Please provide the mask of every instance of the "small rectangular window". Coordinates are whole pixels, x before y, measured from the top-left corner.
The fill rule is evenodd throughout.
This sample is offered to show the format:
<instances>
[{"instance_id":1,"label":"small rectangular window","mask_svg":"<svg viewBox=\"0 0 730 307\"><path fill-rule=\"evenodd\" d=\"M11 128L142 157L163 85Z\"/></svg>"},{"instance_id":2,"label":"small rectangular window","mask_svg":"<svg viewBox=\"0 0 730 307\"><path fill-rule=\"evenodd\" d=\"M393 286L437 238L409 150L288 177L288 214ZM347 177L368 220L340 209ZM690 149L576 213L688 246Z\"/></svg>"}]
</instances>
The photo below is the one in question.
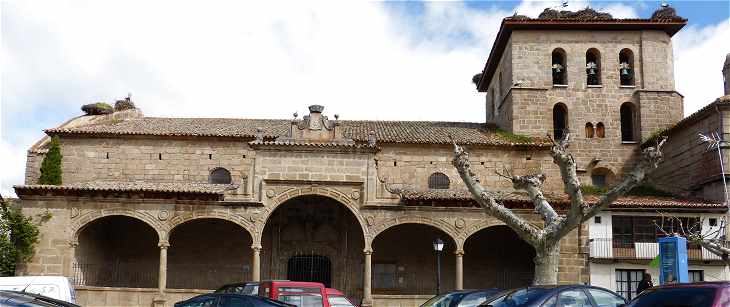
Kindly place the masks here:
<instances>
[{"instance_id":1,"label":"small rectangular window","mask_svg":"<svg viewBox=\"0 0 730 307\"><path fill-rule=\"evenodd\" d=\"M209 158L210 161L212 158L212 154L208 154Z\"/></svg>"},{"instance_id":2,"label":"small rectangular window","mask_svg":"<svg viewBox=\"0 0 730 307\"><path fill-rule=\"evenodd\" d=\"M691 283L696 282L700 282L704 281L704 271L702 270L689 270L688 272L689 282Z\"/></svg>"},{"instance_id":3,"label":"small rectangular window","mask_svg":"<svg viewBox=\"0 0 730 307\"><path fill-rule=\"evenodd\" d=\"M713 226L711 227L717 226L717 219L715 218L709 218L708 223L709 221L709 226Z\"/></svg>"},{"instance_id":4,"label":"small rectangular window","mask_svg":"<svg viewBox=\"0 0 730 307\"><path fill-rule=\"evenodd\" d=\"M160 152L158 155L158 159L161 160L162 160L162 155Z\"/></svg>"},{"instance_id":5,"label":"small rectangular window","mask_svg":"<svg viewBox=\"0 0 730 307\"><path fill-rule=\"evenodd\" d=\"M594 223L599 224L601 223L601 216L595 216L594 219Z\"/></svg>"}]
</instances>

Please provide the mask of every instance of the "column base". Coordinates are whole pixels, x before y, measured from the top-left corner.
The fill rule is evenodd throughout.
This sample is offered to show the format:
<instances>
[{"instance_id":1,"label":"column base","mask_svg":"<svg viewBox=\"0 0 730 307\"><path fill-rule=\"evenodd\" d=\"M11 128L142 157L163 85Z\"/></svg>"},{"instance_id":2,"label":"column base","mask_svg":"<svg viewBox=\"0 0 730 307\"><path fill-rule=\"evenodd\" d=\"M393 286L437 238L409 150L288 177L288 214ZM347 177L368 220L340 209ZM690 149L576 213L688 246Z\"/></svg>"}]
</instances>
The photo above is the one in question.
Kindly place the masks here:
<instances>
[{"instance_id":1,"label":"column base","mask_svg":"<svg viewBox=\"0 0 730 307\"><path fill-rule=\"evenodd\" d=\"M154 296L152 306L155 307L164 307L166 302L166 295L164 294L159 294L159 293Z\"/></svg>"}]
</instances>

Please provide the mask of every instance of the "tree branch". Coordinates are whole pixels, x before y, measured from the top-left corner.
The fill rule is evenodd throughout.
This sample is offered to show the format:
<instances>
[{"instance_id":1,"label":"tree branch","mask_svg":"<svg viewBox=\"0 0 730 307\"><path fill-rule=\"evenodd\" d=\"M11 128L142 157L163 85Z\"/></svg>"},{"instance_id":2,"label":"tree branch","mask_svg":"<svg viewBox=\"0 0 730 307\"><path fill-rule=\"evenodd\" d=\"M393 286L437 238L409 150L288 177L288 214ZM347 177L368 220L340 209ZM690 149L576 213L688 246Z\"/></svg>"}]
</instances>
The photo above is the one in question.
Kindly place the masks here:
<instances>
[{"instance_id":1,"label":"tree branch","mask_svg":"<svg viewBox=\"0 0 730 307\"><path fill-rule=\"evenodd\" d=\"M496 201L493 194L481 186L479 179L473 171L471 171L468 153L452 139L454 147L454 156L452 163L474 198L487 213L503 222L509 226L524 240L531 244L537 244L541 239L541 231Z\"/></svg>"},{"instance_id":2,"label":"tree branch","mask_svg":"<svg viewBox=\"0 0 730 307\"><path fill-rule=\"evenodd\" d=\"M563 222L568 226L574 226L580 223L583 217L583 210L585 204L576 169L576 161L567 149L570 139L570 133L566 133L562 140L557 143L551 138L550 139L553 144L550 152L554 163L559 167L562 180L563 180L565 193L569 195L571 204L567 217Z\"/></svg>"}]
</instances>

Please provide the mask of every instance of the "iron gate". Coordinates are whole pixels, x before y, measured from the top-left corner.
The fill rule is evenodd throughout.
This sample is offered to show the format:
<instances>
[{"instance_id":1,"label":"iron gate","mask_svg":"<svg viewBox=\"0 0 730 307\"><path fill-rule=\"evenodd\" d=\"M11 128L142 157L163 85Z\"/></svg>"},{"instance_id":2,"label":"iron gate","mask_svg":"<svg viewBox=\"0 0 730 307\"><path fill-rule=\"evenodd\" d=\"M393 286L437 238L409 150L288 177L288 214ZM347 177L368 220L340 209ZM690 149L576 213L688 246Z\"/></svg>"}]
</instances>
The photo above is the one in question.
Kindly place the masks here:
<instances>
[{"instance_id":1,"label":"iron gate","mask_svg":"<svg viewBox=\"0 0 730 307\"><path fill-rule=\"evenodd\" d=\"M289 258L287 266L287 279L294 281L306 281L323 283L327 287L331 287L331 262L327 257L319 255L299 255Z\"/></svg>"}]
</instances>

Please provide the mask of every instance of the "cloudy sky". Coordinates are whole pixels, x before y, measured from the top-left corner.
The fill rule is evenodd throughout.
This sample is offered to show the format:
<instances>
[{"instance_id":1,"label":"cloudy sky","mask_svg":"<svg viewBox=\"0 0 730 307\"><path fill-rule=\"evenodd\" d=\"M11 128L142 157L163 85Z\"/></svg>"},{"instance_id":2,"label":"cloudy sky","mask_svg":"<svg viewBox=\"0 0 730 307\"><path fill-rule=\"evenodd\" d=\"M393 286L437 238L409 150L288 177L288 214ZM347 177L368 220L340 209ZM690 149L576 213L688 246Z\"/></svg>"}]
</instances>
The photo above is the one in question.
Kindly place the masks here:
<instances>
[{"instance_id":1,"label":"cloudy sky","mask_svg":"<svg viewBox=\"0 0 730 307\"><path fill-rule=\"evenodd\" d=\"M26 149L42 136L42 129L53 127L72 117L80 115L80 105L100 101L112 102L129 94L147 116L289 118L293 112L304 113L309 104L324 104L328 114L339 113L342 119L368 119L437 120L483 122L484 114L483 98L470 82L471 76L482 69L502 18L516 13L535 16L546 7L557 7L561 1L401 2L354 2L202 1L17 1L0 0L1 19L0 194L12 197L12 184L22 184ZM721 67L726 53L730 52L730 6L727 1L669 1L690 24L674 38L676 89L685 95L685 115L694 111L722 94ZM588 6L611 12L616 17L649 17L661 1L609 2L568 1L571 11Z\"/></svg>"}]
</instances>

